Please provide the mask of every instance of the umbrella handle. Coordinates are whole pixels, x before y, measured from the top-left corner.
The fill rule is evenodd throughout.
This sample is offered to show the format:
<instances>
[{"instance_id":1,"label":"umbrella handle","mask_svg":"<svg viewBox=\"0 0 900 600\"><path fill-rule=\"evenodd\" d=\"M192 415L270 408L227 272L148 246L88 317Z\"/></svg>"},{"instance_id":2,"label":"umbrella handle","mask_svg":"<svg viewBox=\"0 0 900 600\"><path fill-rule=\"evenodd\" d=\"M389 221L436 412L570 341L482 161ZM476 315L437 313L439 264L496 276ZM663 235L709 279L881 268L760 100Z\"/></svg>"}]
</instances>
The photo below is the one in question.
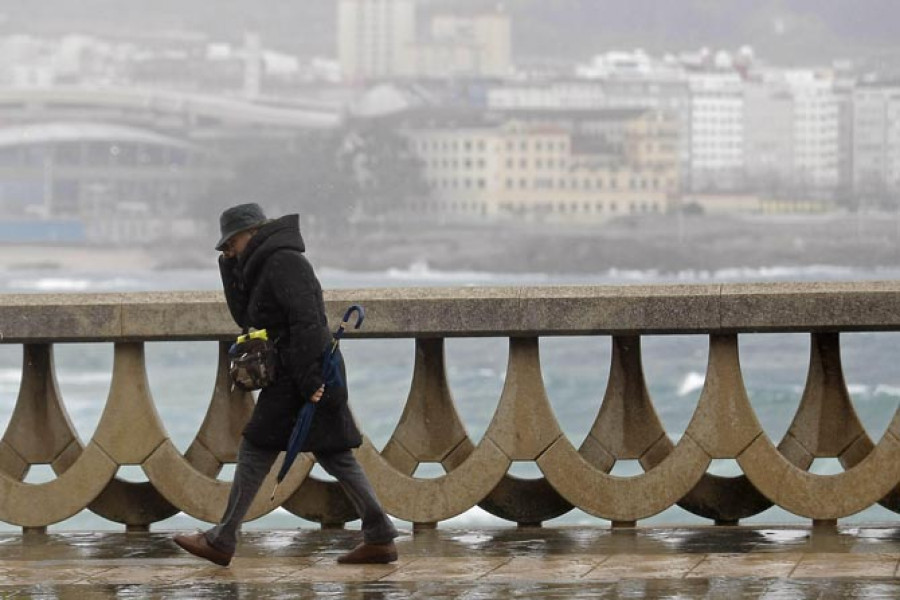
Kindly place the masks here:
<instances>
[{"instance_id":1,"label":"umbrella handle","mask_svg":"<svg viewBox=\"0 0 900 600\"><path fill-rule=\"evenodd\" d=\"M365 318L365 310L361 305L355 304L350 306L346 312L340 325L334 335L335 340L340 339L342 336L346 327L350 324L350 320L353 314L357 313L357 319L353 328L358 329L360 328Z\"/></svg>"},{"instance_id":2,"label":"umbrella handle","mask_svg":"<svg viewBox=\"0 0 900 600\"><path fill-rule=\"evenodd\" d=\"M270 499L270 502L274 502L275 496L280 483L277 479L272 491Z\"/></svg>"}]
</instances>

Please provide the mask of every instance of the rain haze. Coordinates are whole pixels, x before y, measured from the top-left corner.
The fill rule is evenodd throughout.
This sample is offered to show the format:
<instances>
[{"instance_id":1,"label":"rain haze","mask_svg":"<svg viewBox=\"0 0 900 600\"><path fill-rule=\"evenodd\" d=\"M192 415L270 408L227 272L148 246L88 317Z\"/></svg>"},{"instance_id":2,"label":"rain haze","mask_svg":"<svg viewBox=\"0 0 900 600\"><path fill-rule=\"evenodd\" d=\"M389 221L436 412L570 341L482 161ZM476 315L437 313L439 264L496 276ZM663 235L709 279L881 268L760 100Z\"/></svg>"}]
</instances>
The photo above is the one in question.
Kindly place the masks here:
<instances>
[{"instance_id":1,"label":"rain haze","mask_svg":"<svg viewBox=\"0 0 900 600\"><path fill-rule=\"evenodd\" d=\"M55 305L58 292L223 291L216 250L222 210L254 201L271 217L299 213L306 254L324 288L516 286L900 279L900 3L890 0L276 0L0 0L0 295L46 293L35 302ZM376 448L384 448L400 421L420 347L400 328L380 338L346 340L352 407ZM540 335L540 371L561 428L572 441L585 439L603 395L612 354L609 335ZM173 443L185 452L200 429L221 348L213 341L148 341L146 365L155 401ZM809 359L809 335L741 334L741 364L754 409L771 439L781 439L798 404ZM684 435L706 381L708 335L643 335L649 392L672 441ZM511 334L499 337L447 338L447 379L473 442L487 431L506 382ZM872 439L880 439L900 400L897 332L870 334L841 332L848 382ZM121 344L53 342L60 392L83 440L98 426ZM0 329L0 424L9 422L23 378L21 344ZM452 526L511 525L476 506L448 521ZM59 527L86 530L121 527L85 510ZM252 526L284 530L299 527L297 517L279 509ZM673 505L649 523L708 522ZM599 519L574 509L553 523L595 525ZM897 518L877 505L851 518L872 522ZM152 526L183 529L198 525L182 513ZM427 311L414 290L400 292L403 309ZM514 476L541 477L537 464L516 460ZM799 522L784 510L755 522ZM632 464L614 475L643 472L637 460ZM554 298L568 312L567 287ZM740 475L736 462L715 474ZM42 481L32 468L25 482Z\"/></svg>"},{"instance_id":2,"label":"rain haze","mask_svg":"<svg viewBox=\"0 0 900 600\"><path fill-rule=\"evenodd\" d=\"M311 259L319 267L360 274L358 285L379 284L377 273L467 273L470 283L484 283L504 274L588 277L612 272L717 273L828 268L869 270L894 267L900 254L900 53L896 38L897 4L886 0L837 1L581 0L363 0L258 2L65 0L35 2L1 0L0 9L0 265L7 273L85 271L173 271L166 281L193 282L173 272L214 268L218 215L226 206L254 200L272 216L298 212Z\"/></svg>"}]
</instances>

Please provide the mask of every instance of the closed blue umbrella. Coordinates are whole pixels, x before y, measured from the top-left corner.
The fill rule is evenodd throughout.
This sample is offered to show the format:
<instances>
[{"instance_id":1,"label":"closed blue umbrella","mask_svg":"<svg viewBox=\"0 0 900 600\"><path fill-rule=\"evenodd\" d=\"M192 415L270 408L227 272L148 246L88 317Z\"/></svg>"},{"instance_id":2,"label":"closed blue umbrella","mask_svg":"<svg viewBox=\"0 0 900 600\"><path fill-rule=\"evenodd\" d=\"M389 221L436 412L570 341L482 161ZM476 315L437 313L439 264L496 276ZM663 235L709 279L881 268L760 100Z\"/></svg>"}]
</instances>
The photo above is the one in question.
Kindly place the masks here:
<instances>
[{"instance_id":1,"label":"closed blue umbrella","mask_svg":"<svg viewBox=\"0 0 900 600\"><path fill-rule=\"evenodd\" d=\"M359 329L365 317L365 311L361 305L351 305L345 313L342 321L337 330L332 335L333 340L323 354L323 379L326 389L340 387L345 385L341 375L341 356L339 348L339 343L353 314L357 313L357 319L353 329ZM316 403L306 400L301 408L289 439L284 460L276 479L276 483L271 496L273 501L278 487L285 477L308 436L310 428L316 409Z\"/></svg>"}]
</instances>

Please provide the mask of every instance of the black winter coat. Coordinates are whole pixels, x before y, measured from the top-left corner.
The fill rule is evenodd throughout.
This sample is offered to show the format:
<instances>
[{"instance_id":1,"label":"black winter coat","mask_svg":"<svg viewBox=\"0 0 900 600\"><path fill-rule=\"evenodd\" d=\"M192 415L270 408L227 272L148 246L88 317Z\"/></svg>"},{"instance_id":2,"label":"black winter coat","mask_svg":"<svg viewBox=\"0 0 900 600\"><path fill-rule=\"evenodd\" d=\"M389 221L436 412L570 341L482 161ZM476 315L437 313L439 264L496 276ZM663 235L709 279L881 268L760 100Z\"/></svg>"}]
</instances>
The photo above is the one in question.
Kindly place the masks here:
<instances>
[{"instance_id":1,"label":"black winter coat","mask_svg":"<svg viewBox=\"0 0 900 600\"><path fill-rule=\"evenodd\" d=\"M300 233L298 215L288 215L261 226L239 258L230 260L221 255L219 262L227 304L234 319L241 328L266 329L278 352L279 369L276 382L261 391L251 418L243 432L244 437L257 446L285 450L300 407L322 384L322 355L331 338L327 323L321 286L310 264L304 255L305 246ZM326 452L358 447L362 438L347 405L347 388L327 388L318 405L303 451Z\"/></svg>"}]
</instances>

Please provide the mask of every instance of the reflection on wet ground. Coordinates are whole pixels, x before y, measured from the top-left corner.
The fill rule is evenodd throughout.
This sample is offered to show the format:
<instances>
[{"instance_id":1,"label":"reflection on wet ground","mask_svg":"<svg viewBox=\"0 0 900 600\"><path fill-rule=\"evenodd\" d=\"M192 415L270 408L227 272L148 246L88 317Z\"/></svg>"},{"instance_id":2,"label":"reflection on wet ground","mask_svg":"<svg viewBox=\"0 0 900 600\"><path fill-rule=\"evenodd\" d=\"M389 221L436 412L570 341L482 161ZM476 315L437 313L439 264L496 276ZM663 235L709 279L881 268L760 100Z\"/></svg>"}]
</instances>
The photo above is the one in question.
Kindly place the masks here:
<instances>
[{"instance_id":1,"label":"reflection on wet ground","mask_svg":"<svg viewBox=\"0 0 900 600\"><path fill-rule=\"evenodd\" d=\"M740 527L643 528L614 530L598 528L429 530L397 539L401 559L394 565L336 566L335 557L358 541L358 531L247 531L231 568L223 569L184 554L170 540L170 533L65 533L42 535L5 535L0 538L0 598L343 598L375 600L397 598L723 598L900 598L900 580L896 579L900 556L900 528L894 526L817 529L790 527L756 529Z\"/></svg>"}]
</instances>

